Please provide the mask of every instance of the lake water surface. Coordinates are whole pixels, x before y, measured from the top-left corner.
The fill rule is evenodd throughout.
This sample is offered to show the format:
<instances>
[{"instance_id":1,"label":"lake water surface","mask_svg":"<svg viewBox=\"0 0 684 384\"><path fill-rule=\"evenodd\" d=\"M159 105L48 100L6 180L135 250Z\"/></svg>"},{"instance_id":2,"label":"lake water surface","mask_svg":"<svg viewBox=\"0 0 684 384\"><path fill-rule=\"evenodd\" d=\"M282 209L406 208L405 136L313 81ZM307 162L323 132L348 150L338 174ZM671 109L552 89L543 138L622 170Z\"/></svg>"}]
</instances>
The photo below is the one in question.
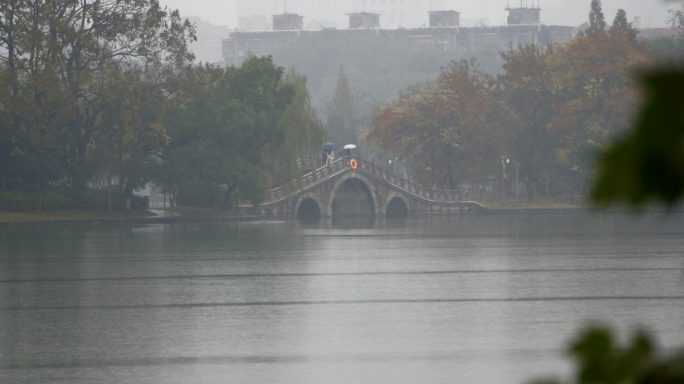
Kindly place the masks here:
<instances>
[{"instance_id":1,"label":"lake water surface","mask_svg":"<svg viewBox=\"0 0 684 384\"><path fill-rule=\"evenodd\" d=\"M567 214L557 215L418 217L403 221L370 220L324 221L315 224L286 221L157 225L0 228L0 383L281 383L326 384L349 383L521 383L542 376L567 374L571 369L563 350L578 328L593 320L612 325L624 334L641 326L650 329L665 348L684 346L684 215Z\"/></svg>"}]
</instances>

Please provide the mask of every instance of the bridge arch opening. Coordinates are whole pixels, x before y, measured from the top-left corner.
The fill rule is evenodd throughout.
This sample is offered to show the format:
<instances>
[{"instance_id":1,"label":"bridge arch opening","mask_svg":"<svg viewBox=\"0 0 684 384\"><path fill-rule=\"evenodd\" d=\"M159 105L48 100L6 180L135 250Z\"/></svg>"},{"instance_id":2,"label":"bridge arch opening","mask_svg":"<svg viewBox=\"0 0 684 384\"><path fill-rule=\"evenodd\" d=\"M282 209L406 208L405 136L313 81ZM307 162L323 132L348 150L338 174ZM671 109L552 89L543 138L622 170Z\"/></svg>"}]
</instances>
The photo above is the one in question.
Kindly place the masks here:
<instances>
[{"instance_id":1,"label":"bridge arch opening","mask_svg":"<svg viewBox=\"0 0 684 384\"><path fill-rule=\"evenodd\" d=\"M350 178L341 183L334 194L331 208L333 216L367 216L375 214L375 206L371 191L366 183L356 178Z\"/></svg>"},{"instance_id":2,"label":"bridge arch opening","mask_svg":"<svg viewBox=\"0 0 684 384\"><path fill-rule=\"evenodd\" d=\"M315 221L321 219L321 211L319 206L317 202L312 198L306 198L302 200L297 211L297 219L304 221Z\"/></svg>"},{"instance_id":3,"label":"bridge arch opening","mask_svg":"<svg viewBox=\"0 0 684 384\"><path fill-rule=\"evenodd\" d=\"M393 197L388 203L386 209L386 219L406 219L408 216L408 209L406 203L402 198L398 197Z\"/></svg>"}]
</instances>

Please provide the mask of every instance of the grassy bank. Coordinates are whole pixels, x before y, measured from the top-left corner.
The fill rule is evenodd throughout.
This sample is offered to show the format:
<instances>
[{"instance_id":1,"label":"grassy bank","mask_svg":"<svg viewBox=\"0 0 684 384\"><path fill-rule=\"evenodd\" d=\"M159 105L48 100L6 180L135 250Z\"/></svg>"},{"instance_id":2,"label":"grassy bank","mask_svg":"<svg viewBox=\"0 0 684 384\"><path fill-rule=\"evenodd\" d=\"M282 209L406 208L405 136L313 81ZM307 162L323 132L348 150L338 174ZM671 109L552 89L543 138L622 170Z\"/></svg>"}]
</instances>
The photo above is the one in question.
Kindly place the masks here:
<instances>
[{"instance_id":1,"label":"grassy bank","mask_svg":"<svg viewBox=\"0 0 684 384\"><path fill-rule=\"evenodd\" d=\"M69 211L60 211L40 212L34 211L12 212L0 211L0 222L15 221L44 221L67 220L109 219L114 218L143 218L157 216L149 211L135 211L127 212L117 211L110 214L105 211L67 210Z\"/></svg>"},{"instance_id":2,"label":"grassy bank","mask_svg":"<svg viewBox=\"0 0 684 384\"><path fill-rule=\"evenodd\" d=\"M555 197L535 196L532 200L528 200L526 196L520 196L517 203L515 197L507 197L506 201L505 208L534 209L553 209L586 208L591 207L583 197L579 195L575 197L574 202L572 202L570 196L559 196ZM481 199L483 200L474 199L488 208L503 208L502 201L500 197L495 199Z\"/></svg>"},{"instance_id":3,"label":"grassy bank","mask_svg":"<svg viewBox=\"0 0 684 384\"><path fill-rule=\"evenodd\" d=\"M230 212L217 212L213 209L208 208L186 207L177 207L175 208L165 208L137 211L115 211L111 213L99 210L71 210L43 212L32 211L12 212L0 211L0 222L25 221L43 221L76 220L111 219L134 219L158 217L176 217L217 219L244 216L242 213Z\"/></svg>"},{"instance_id":4,"label":"grassy bank","mask_svg":"<svg viewBox=\"0 0 684 384\"><path fill-rule=\"evenodd\" d=\"M219 218L227 218L239 216L245 216L246 214L233 211L219 212L212 208L188 207L175 207L173 208L160 208L152 209L153 212L157 213L161 216L178 216L192 218L208 218L212 219Z\"/></svg>"}]
</instances>

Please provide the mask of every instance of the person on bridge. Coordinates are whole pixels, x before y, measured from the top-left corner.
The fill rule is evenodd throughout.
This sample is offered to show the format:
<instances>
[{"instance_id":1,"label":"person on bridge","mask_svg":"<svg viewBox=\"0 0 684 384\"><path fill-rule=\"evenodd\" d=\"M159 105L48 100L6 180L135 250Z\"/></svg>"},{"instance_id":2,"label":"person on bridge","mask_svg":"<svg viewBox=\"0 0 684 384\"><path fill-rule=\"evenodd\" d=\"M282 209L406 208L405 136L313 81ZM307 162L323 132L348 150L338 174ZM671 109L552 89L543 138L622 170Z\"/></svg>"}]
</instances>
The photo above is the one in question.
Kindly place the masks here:
<instances>
[{"instance_id":1,"label":"person on bridge","mask_svg":"<svg viewBox=\"0 0 684 384\"><path fill-rule=\"evenodd\" d=\"M352 144L347 144L341 149L339 154L340 156L349 157L351 156L351 150L356 148L356 145Z\"/></svg>"},{"instance_id":2,"label":"person on bridge","mask_svg":"<svg viewBox=\"0 0 684 384\"><path fill-rule=\"evenodd\" d=\"M334 143L329 142L323 145L322 158L322 165L326 165L330 163L334 160L334 150L336 146Z\"/></svg>"}]
</instances>

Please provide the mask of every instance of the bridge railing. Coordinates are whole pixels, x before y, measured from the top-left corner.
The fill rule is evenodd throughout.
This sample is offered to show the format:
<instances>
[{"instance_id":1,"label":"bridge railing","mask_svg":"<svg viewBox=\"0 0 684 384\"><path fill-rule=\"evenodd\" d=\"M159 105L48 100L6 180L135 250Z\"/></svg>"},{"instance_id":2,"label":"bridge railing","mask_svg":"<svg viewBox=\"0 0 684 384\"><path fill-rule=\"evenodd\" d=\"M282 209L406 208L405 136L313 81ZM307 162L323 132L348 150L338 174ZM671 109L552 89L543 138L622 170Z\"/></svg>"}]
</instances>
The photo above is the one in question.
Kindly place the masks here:
<instances>
[{"instance_id":1,"label":"bridge railing","mask_svg":"<svg viewBox=\"0 0 684 384\"><path fill-rule=\"evenodd\" d=\"M459 190L448 190L427 188L412 182L400 176L363 159L357 158L359 164L359 168L367 172L407 191L414 194L428 199L442 201L458 201L462 198Z\"/></svg>"},{"instance_id":2,"label":"bridge railing","mask_svg":"<svg viewBox=\"0 0 684 384\"><path fill-rule=\"evenodd\" d=\"M383 168L357 156L338 158L329 165L321 167L303 176L297 180L276 188L269 190L266 202L275 201L286 197L295 192L334 175L350 167L350 161L352 158L356 160L358 164L356 168L416 195L427 199L439 201L461 201L461 195L459 190L447 190L426 188L410 181Z\"/></svg>"},{"instance_id":3,"label":"bridge railing","mask_svg":"<svg viewBox=\"0 0 684 384\"><path fill-rule=\"evenodd\" d=\"M317 163L319 158L310 155L306 155L301 158L297 159L295 163L297 167L302 170L312 163ZM281 174L285 172L289 168L286 164L285 166L281 166L269 172L266 177L268 182L271 183Z\"/></svg>"},{"instance_id":4,"label":"bridge railing","mask_svg":"<svg viewBox=\"0 0 684 384\"><path fill-rule=\"evenodd\" d=\"M349 167L349 165L345 166L344 159L341 158L334 161L330 164L319 168L299 178L299 179L276 188L269 190L266 201L271 201L278 200L287 196L290 194L337 173Z\"/></svg>"}]
</instances>

